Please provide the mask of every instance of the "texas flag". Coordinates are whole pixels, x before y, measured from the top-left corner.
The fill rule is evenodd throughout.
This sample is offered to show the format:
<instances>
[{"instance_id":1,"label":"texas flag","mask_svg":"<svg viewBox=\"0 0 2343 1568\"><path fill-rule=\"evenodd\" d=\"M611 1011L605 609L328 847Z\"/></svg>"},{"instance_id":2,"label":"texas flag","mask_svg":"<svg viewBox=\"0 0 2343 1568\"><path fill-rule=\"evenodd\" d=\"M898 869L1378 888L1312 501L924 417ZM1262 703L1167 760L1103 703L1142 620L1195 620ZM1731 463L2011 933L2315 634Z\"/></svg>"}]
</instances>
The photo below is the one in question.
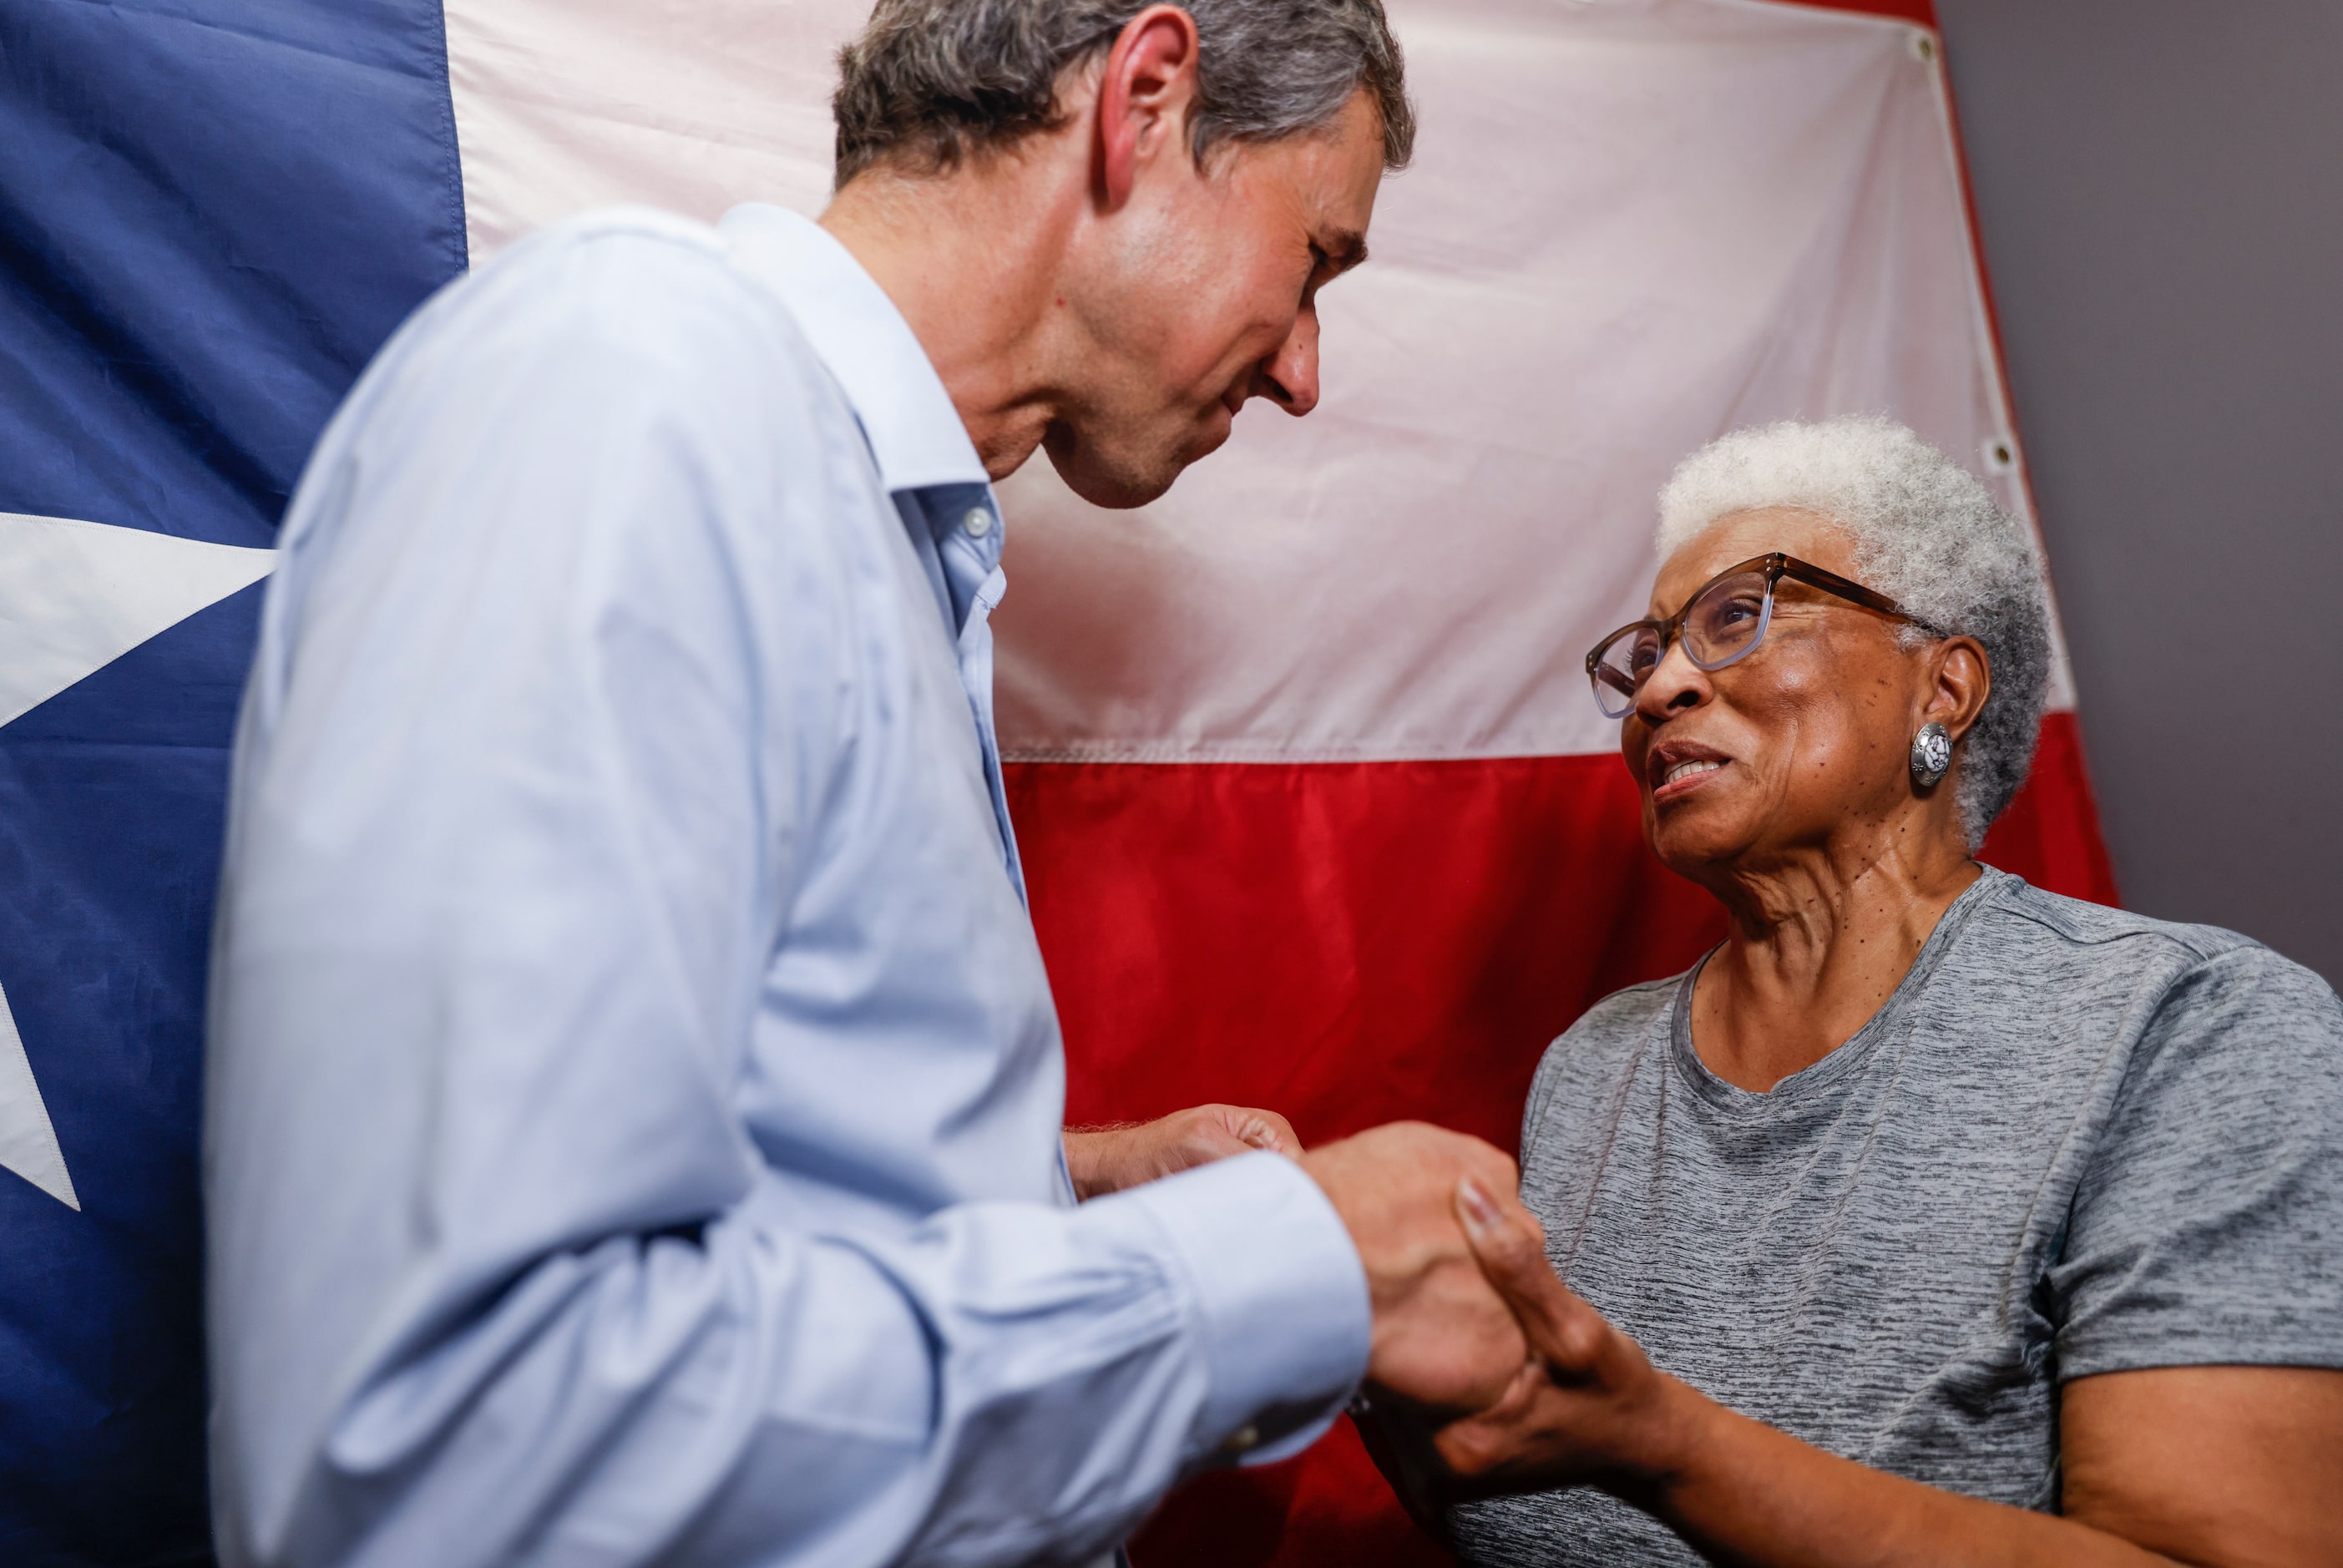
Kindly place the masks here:
<instances>
[{"instance_id":1,"label":"texas flag","mask_svg":"<svg viewBox=\"0 0 2343 1568\"><path fill-rule=\"evenodd\" d=\"M1683 968L1719 934L1719 916L1641 847L1635 792L1582 675L1584 650L1644 607L1654 496L1674 460L1725 429L1777 417L1888 411L1966 462L2025 515L2024 453L2006 406L1928 0L1388 0L1423 115L1417 165L1383 186L1368 267L1324 294L1324 400L1299 422L1256 404L1228 447L1139 512L1093 512L1037 463L1004 485L1011 590L999 613L999 709L1012 806L1071 1056L1070 1121L1138 1119L1209 1099L1278 1108L1312 1141L1402 1116L1436 1120L1511 1147L1528 1077L1544 1044L1609 989ZM539 224L608 201L644 200L707 218L749 198L818 213L830 188L831 56L868 13L858 0L29 0L0 24L0 1562L85 1564L204 1560L197 1148L204 963L231 724L276 523L314 436L375 347L427 293ZM1141 1567L1434 1563L1342 1427L1295 1462L1202 1481L1168 1504L1134 1548ZM2057 891L2112 900L2062 666L2034 775L1985 857Z\"/></svg>"}]
</instances>

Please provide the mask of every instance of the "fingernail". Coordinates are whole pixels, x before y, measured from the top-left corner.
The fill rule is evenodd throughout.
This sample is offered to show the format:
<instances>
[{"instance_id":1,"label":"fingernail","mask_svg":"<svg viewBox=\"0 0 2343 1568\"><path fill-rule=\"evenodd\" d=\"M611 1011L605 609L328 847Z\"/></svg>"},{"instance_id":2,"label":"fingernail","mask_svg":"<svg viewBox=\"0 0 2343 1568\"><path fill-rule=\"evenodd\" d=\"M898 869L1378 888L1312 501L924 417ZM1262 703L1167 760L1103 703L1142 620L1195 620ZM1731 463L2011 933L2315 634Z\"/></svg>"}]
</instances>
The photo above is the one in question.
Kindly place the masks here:
<instances>
[{"instance_id":1,"label":"fingernail","mask_svg":"<svg viewBox=\"0 0 2343 1568\"><path fill-rule=\"evenodd\" d=\"M1497 1209L1490 1198L1472 1178L1464 1178L1460 1183L1458 1190L1459 1202L1469 1226L1479 1231L1492 1231L1498 1228L1499 1217Z\"/></svg>"}]
</instances>

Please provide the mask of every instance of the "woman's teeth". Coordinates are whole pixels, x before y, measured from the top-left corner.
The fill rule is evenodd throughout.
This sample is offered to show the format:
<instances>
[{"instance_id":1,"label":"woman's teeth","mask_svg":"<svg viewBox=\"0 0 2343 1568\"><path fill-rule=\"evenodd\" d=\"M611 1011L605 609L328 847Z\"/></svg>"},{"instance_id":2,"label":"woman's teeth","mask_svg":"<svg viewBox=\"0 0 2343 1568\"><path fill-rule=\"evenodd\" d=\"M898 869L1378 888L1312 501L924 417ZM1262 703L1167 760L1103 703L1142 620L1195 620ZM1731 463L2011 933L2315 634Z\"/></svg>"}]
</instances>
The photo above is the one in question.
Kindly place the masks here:
<instances>
[{"instance_id":1,"label":"woman's teeth","mask_svg":"<svg viewBox=\"0 0 2343 1568\"><path fill-rule=\"evenodd\" d=\"M1715 759L1684 761L1668 769L1664 778L1663 784L1671 784L1684 778L1717 769L1724 765L1723 761Z\"/></svg>"}]
</instances>

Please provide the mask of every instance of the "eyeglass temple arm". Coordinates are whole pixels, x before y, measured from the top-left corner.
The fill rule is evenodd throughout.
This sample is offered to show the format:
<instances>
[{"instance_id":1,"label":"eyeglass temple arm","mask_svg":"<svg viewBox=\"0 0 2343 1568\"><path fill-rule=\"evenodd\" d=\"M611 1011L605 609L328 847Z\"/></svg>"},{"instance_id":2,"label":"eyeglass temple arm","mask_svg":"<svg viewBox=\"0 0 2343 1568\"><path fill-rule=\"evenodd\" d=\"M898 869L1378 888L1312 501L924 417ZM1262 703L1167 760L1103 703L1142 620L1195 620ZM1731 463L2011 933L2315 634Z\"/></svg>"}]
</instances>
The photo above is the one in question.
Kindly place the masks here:
<instances>
[{"instance_id":1,"label":"eyeglass temple arm","mask_svg":"<svg viewBox=\"0 0 2343 1568\"><path fill-rule=\"evenodd\" d=\"M1782 574L1865 607L1909 619L1916 619L1895 600L1843 577L1794 558L1784 556L1780 558Z\"/></svg>"}]
</instances>

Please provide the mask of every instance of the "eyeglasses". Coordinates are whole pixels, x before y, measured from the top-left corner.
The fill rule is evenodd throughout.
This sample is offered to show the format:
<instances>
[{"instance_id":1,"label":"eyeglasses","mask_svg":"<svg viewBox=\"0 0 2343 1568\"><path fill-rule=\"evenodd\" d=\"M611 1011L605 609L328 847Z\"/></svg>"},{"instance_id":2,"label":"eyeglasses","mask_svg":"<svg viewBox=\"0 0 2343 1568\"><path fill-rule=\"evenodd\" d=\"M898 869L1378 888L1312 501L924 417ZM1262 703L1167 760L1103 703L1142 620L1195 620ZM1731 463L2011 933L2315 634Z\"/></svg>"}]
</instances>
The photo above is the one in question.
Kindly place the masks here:
<instances>
[{"instance_id":1,"label":"eyeglasses","mask_svg":"<svg viewBox=\"0 0 2343 1568\"><path fill-rule=\"evenodd\" d=\"M1860 606L1926 628L1926 624L1885 597L1842 577L1777 551L1733 566L1701 586L1674 617L1634 622L1609 635L1586 656L1585 665L1599 709L1608 718L1622 719L1634 709L1638 693L1680 631L1686 656L1701 669L1714 672L1744 658L1759 645L1771 624L1776 584L1785 576Z\"/></svg>"}]
</instances>

